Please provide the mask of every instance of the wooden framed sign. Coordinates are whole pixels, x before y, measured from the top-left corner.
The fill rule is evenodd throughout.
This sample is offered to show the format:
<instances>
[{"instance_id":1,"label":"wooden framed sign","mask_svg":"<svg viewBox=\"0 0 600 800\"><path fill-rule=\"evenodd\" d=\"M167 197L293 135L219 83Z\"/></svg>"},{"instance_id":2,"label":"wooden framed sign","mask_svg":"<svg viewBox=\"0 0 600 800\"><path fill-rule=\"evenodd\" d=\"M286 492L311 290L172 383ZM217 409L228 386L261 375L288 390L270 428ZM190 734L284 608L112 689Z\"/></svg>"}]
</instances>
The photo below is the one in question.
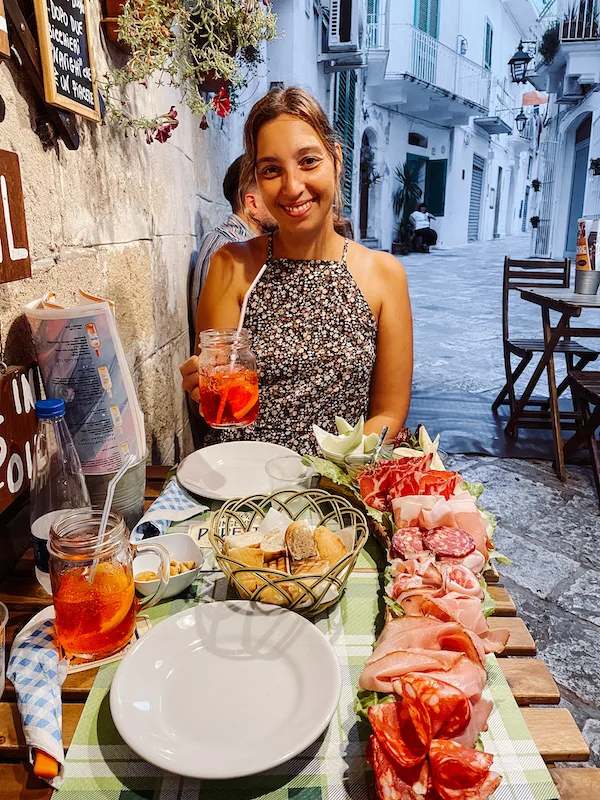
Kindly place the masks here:
<instances>
[{"instance_id":1,"label":"wooden framed sign","mask_svg":"<svg viewBox=\"0 0 600 800\"><path fill-rule=\"evenodd\" d=\"M34 0L43 73L45 99L48 103L75 113L95 121L100 121L100 112L88 22L88 13L87 0Z\"/></svg>"},{"instance_id":2,"label":"wooden framed sign","mask_svg":"<svg viewBox=\"0 0 600 800\"><path fill-rule=\"evenodd\" d=\"M18 154L0 149L0 284L7 282L31 277L30 255L28 241L22 185Z\"/></svg>"},{"instance_id":3,"label":"wooden framed sign","mask_svg":"<svg viewBox=\"0 0 600 800\"><path fill-rule=\"evenodd\" d=\"M36 363L23 367L11 367L5 375L0 375L0 514L29 486L32 475L34 438L37 430L37 421L35 411L35 402L40 397L37 367Z\"/></svg>"}]
</instances>

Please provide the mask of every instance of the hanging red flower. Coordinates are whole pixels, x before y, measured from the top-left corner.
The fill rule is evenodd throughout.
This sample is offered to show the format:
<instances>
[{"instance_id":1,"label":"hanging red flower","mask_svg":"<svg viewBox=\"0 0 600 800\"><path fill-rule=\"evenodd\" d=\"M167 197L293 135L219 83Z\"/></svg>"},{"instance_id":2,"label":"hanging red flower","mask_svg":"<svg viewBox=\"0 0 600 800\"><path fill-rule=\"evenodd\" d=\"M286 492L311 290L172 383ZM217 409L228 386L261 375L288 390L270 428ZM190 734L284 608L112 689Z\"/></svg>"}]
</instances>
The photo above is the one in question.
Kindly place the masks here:
<instances>
[{"instance_id":1,"label":"hanging red flower","mask_svg":"<svg viewBox=\"0 0 600 800\"><path fill-rule=\"evenodd\" d=\"M213 97L213 105L216 114L222 118L225 118L232 111L232 106L230 98L227 92L224 88L221 88L218 94Z\"/></svg>"}]
</instances>

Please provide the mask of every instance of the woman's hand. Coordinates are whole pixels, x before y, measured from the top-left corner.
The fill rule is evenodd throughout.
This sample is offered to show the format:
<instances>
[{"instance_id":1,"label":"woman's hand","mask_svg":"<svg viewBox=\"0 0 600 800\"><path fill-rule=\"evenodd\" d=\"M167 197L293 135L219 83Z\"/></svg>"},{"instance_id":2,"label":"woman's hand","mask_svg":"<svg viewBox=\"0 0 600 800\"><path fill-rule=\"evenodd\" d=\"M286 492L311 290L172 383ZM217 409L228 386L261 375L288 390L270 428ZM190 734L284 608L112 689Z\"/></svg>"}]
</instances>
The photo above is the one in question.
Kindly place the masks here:
<instances>
[{"instance_id":1,"label":"woman's hand","mask_svg":"<svg viewBox=\"0 0 600 800\"><path fill-rule=\"evenodd\" d=\"M180 372L182 376L182 385L184 389L196 403L199 403L199 389L198 366L198 360L196 355L193 355L180 366Z\"/></svg>"}]
</instances>

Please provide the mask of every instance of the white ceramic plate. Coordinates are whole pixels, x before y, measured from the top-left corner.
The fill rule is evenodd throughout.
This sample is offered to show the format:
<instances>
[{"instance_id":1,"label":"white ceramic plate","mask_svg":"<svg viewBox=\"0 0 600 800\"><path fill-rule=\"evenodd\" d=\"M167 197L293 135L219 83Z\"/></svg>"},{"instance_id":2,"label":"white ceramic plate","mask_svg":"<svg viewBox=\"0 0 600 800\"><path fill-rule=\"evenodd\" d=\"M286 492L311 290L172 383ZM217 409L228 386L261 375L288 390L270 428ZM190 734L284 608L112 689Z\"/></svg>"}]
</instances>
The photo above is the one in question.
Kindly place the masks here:
<instances>
[{"instance_id":1,"label":"white ceramic plate","mask_svg":"<svg viewBox=\"0 0 600 800\"><path fill-rule=\"evenodd\" d=\"M258 773L284 763L311 745L328 726L340 699L341 680L339 664L328 640L309 620L284 609L246 601L229 601L203 604L170 617L142 637L124 657L113 680L110 695L110 706L114 723L125 742L145 760L165 770L188 777L208 779L227 779Z\"/></svg>"},{"instance_id":2,"label":"white ceramic plate","mask_svg":"<svg viewBox=\"0 0 600 800\"><path fill-rule=\"evenodd\" d=\"M282 456L299 455L292 450L279 445L255 441L241 441L239 442L227 442L203 448L187 456L178 467L177 474L178 481L191 492L212 499L225 500L257 494L271 494L270 483L264 467L270 459Z\"/></svg>"}]
</instances>

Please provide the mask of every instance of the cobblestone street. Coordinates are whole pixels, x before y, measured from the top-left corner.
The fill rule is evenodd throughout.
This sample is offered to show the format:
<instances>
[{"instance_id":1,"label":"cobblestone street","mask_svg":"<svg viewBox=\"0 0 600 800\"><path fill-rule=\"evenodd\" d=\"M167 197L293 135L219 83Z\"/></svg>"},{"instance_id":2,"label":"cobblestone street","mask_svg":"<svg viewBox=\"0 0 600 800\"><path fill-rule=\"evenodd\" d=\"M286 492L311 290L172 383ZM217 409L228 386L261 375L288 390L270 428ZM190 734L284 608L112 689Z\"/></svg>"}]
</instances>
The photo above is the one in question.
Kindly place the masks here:
<instances>
[{"instance_id":1,"label":"cobblestone street","mask_svg":"<svg viewBox=\"0 0 600 800\"><path fill-rule=\"evenodd\" d=\"M556 477L549 461L454 455L448 463L470 480L481 480L487 487L481 502L498 517L497 548L513 560L513 566L501 566L503 581L517 603L519 615L524 619L537 643L539 656L546 662L561 689L562 704L572 711L591 748L593 762L600 765L600 572L598 568L598 540L600 517L590 469L568 465L568 479L564 485ZM434 250L429 254L410 254L402 259L409 278L415 333L415 358L414 389L436 396L458 391L486 396L490 403L504 382L501 331L501 287L504 254L526 258L529 253L529 236L515 236L488 242L477 242L450 250ZM538 308L516 299L513 321L517 334L541 338L541 315ZM598 325L600 321L588 314L583 324Z\"/></svg>"}]
</instances>

